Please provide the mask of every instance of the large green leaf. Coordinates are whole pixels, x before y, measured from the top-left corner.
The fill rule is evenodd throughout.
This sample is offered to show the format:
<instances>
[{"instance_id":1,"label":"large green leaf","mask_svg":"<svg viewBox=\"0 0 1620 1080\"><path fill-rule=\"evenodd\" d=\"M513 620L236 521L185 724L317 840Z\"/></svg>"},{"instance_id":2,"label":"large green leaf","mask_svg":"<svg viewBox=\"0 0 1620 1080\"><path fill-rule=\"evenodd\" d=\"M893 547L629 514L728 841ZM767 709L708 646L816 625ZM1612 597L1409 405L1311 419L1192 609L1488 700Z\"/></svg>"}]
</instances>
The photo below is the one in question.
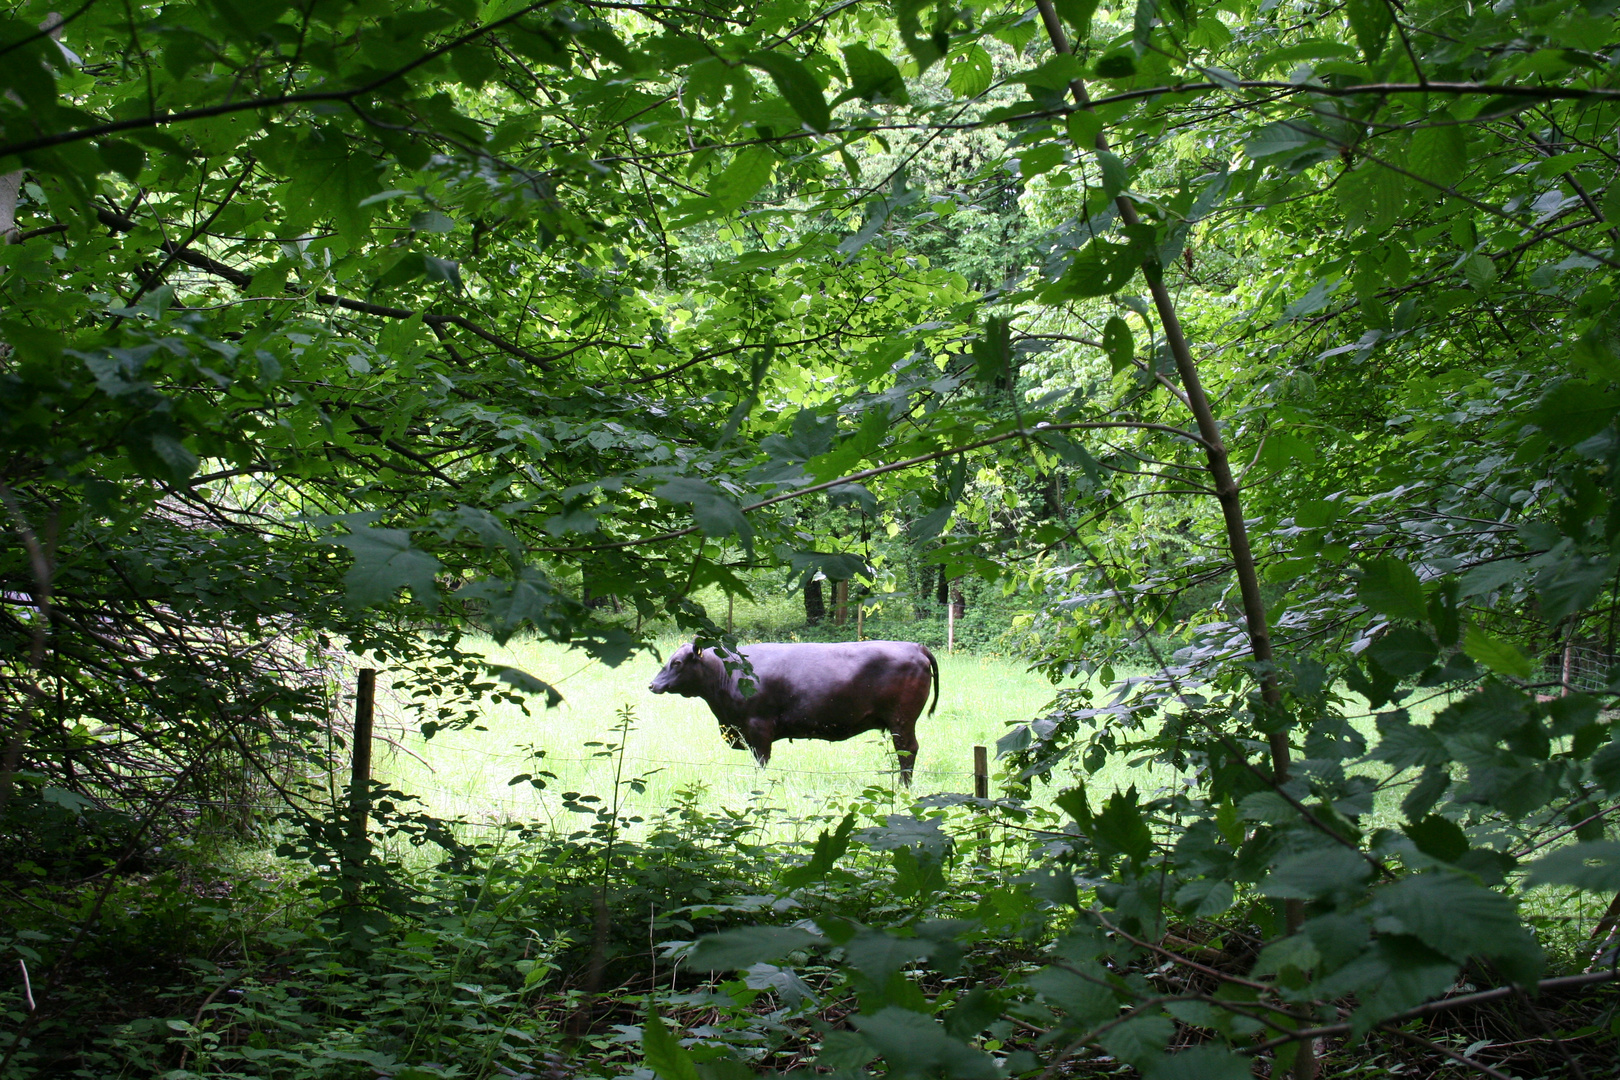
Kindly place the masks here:
<instances>
[{"instance_id":1,"label":"large green leaf","mask_svg":"<svg viewBox=\"0 0 1620 1080\"><path fill-rule=\"evenodd\" d=\"M438 600L434 577L443 565L436 557L412 546L409 531L400 529L363 528L335 538L334 542L349 548L355 559L344 579L349 600L360 607L391 601L401 587L409 587L418 603L431 606Z\"/></svg>"},{"instance_id":2,"label":"large green leaf","mask_svg":"<svg viewBox=\"0 0 1620 1080\"><path fill-rule=\"evenodd\" d=\"M1571 844L1542 857L1530 865L1526 885L1561 885L1606 895L1620 894L1620 841L1602 840Z\"/></svg>"},{"instance_id":3,"label":"large green leaf","mask_svg":"<svg viewBox=\"0 0 1620 1080\"><path fill-rule=\"evenodd\" d=\"M942 1026L929 1017L907 1009L890 1006L874 1014L854 1016L851 1020L863 1036L886 1060L889 1076L939 1078L947 1080L1000 1080L1002 1073L989 1055L948 1034Z\"/></svg>"},{"instance_id":4,"label":"large green leaf","mask_svg":"<svg viewBox=\"0 0 1620 1080\"><path fill-rule=\"evenodd\" d=\"M863 44L857 42L843 46L842 51L851 87L850 93L866 101L878 103L907 104L908 94L904 82L897 67L886 57Z\"/></svg>"},{"instance_id":5,"label":"large green leaf","mask_svg":"<svg viewBox=\"0 0 1620 1080\"><path fill-rule=\"evenodd\" d=\"M1400 927L1432 949L1460 963L1471 957L1490 957L1510 967L1515 979L1540 969L1541 951L1533 936L1521 923L1514 904L1506 897L1457 874L1427 870L1375 891L1377 906Z\"/></svg>"},{"instance_id":6,"label":"large green leaf","mask_svg":"<svg viewBox=\"0 0 1620 1080\"><path fill-rule=\"evenodd\" d=\"M1393 17L1386 0L1348 0L1345 10L1347 20L1363 53L1369 61L1378 59L1383 50L1390 28L1393 24Z\"/></svg>"},{"instance_id":7,"label":"large green leaf","mask_svg":"<svg viewBox=\"0 0 1620 1080\"><path fill-rule=\"evenodd\" d=\"M1425 621L1428 613L1423 587L1415 572L1401 560L1390 557L1383 557L1363 565L1362 576L1357 588L1357 600L1371 610L1394 618L1415 621Z\"/></svg>"},{"instance_id":8,"label":"large green leaf","mask_svg":"<svg viewBox=\"0 0 1620 1080\"><path fill-rule=\"evenodd\" d=\"M988 90L993 79L993 65L990 55L981 45L974 43L959 54L950 57L947 82L952 92L963 98L974 98Z\"/></svg>"},{"instance_id":9,"label":"large green leaf","mask_svg":"<svg viewBox=\"0 0 1620 1080\"><path fill-rule=\"evenodd\" d=\"M1357 888L1370 877L1372 872L1370 864L1355 851L1342 846L1334 845L1291 856L1282 860L1261 885L1261 892L1269 896L1291 899L1313 899Z\"/></svg>"},{"instance_id":10,"label":"large green leaf","mask_svg":"<svg viewBox=\"0 0 1620 1080\"><path fill-rule=\"evenodd\" d=\"M700 938L687 956L686 963L697 970L737 970L747 968L757 963L777 960L789 953L826 942L822 936L807 930L786 927L753 926L724 931Z\"/></svg>"},{"instance_id":11,"label":"large green leaf","mask_svg":"<svg viewBox=\"0 0 1620 1080\"><path fill-rule=\"evenodd\" d=\"M656 496L667 501L691 505L694 519L706 535L717 538L724 538L735 534L746 548L752 549L753 529L734 501L727 497L711 484L691 478L678 478L665 483L653 491Z\"/></svg>"},{"instance_id":12,"label":"large green leaf","mask_svg":"<svg viewBox=\"0 0 1620 1080\"><path fill-rule=\"evenodd\" d=\"M750 65L762 69L770 76L783 98L804 123L813 131L826 132L831 126L830 111L819 83L804 64L783 54L766 51L756 51L746 55L743 60Z\"/></svg>"},{"instance_id":13,"label":"large green leaf","mask_svg":"<svg viewBox=\"0 0 1620 1080\"><path fill-rule=\"evenodd\" d=\"M1466 129L1454 119L1448 111L1442 109L1428 115L1426 125L1415 132L1408 154L1409 166L1414 173L1445 187L1453 186L1464 176L1468 162Z\"/></svg>"},{"instance_id":14,"label":"large green leaf","mask_svg":"<svg viewBox=\"0 0 1620 1080\"><path fill-rule=\"evenodd\" d=\"M697 1067L691 1056L668 1030L655 1010L649 1005L646 1019L642 1029L642 1046L647 1066L662 1080L701 1080Z\"/></svg>"}]
</instances>

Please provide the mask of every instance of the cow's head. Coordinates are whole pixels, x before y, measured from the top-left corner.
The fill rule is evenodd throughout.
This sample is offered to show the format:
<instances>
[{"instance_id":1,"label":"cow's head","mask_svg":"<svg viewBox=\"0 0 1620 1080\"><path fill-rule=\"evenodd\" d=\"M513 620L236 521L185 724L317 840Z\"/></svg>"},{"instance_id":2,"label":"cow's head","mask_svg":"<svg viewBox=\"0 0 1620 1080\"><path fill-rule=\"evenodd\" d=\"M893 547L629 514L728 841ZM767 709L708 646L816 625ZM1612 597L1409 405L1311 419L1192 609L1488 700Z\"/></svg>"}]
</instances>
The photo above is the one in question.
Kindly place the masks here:
<instances>
[{"instance_id":1,"label":"cow's head","mask_svg":"<svg viewBox=\"0 0 1620 1080\"><path fill-rule=\"evenodd\" d=\"M683 644L672 655L666 664L649 684L649 691L655 694L675 693L688 697L701 696L712 681L712 674L702 653L689 644Z\"/></svg>"}]
</instances>

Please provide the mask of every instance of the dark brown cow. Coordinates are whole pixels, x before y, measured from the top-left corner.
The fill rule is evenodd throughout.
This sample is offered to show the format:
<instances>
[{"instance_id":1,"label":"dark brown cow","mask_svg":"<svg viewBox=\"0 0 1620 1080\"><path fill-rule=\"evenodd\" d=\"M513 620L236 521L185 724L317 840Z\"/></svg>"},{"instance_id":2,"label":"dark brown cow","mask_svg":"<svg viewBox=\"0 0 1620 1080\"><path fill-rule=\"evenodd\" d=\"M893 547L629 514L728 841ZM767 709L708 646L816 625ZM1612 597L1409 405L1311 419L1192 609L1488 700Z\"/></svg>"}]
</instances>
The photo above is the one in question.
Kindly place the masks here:
<instances>
[{"instance_id":1,"label":"dark brown cow","mask_svg":"<svg viewBox=\"0 0 1620 1080\"><path fill-rule=\"evenodd\" d=\"M898 755L902 781L909 785L918 744L913 727L928 700L931 675L934 695L929 716L937 705L939 680L938 663L926 647L906 642L870 641L851 643L763 643L740 649L753 668L756 692L745 697L739 689L740 670L727 673L720 657L712 650L698 651L690 643L681 646L648 686L651 692L703 698L719 722L723 733L734 748L750 747L761 765L769 762L773 740L810 739L840 741L870 730L890 731Z\"/></svg>"}]
</instances>

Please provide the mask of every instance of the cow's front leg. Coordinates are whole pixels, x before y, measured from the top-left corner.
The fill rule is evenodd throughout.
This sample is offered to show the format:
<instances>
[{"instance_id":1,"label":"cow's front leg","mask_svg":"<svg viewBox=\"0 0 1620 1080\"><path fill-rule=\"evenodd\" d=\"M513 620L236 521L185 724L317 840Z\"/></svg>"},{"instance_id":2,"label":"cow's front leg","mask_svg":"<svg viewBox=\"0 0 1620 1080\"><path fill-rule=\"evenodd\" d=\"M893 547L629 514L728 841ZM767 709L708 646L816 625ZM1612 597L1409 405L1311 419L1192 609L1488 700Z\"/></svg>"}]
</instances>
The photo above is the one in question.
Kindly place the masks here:
<instances>
[{"instance_id":1,"label":"cow's front leg","mask_svg":"<svg viewBox=\"0 0 1620 1080\"><path fill-rule=\"evenodd\" d=\"M774 724L767 720L753 720L748 723L746 734L747 743L754 755L759 766L764 767L769 764L774 738Z\"/></svg>"},{"instance_id":2,"label":"cow's front leg","mask_svg":"<svg viewBox=\"0 0 1620 1080\"><path fill-rule=\"evenodd\" d=\"M900 781L907 787L911 785L914 764L919 745L913 731L909 727L903 730L898 730L893 733L893 741L899 762Z\"/></svg>"}]
</instances>

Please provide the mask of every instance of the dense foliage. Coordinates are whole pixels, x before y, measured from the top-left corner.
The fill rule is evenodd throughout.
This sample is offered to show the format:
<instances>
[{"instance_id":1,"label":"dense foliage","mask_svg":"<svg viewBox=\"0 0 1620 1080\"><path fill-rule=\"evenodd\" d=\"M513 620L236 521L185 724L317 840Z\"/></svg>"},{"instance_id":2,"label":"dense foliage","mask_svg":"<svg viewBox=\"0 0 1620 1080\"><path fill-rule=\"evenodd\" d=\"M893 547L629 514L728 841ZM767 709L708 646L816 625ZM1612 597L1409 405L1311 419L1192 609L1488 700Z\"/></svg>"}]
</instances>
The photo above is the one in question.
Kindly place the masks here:
<instances>
[{"instance_id":1,"label":"dense foliage","mask_svg":"<svg viewBox=\"0 0 1620 1080\"><path fill-rule=\"evenodd\" d=\"M1571 893L1620 894L1620 841L1609 839L1620 768L1612 695L1620 484L1619 28L1612 5L1288 0L887 4L276 0L50 5L10 2L0 28L0 578L0 856L18 971L0 1074L97 1072L107 1060L40 1057L94 995L82 991L141 894L177 925L239 925L233 905L198 906L185 845L268 844L312 869L276 960L256 954L251 995L213 987L184 1034L230 998L225 1041L164 1044L117 1067L317 1076L540 1069L547 1058L496 1060L544 965L496 911L599 913L536 940L592 942L568 1017L539 1011L548 1052L579 1054L614 977L656 1007L712 1005L741 1036L623 1025L663 1080L775 1065L787 1025L835 1070L976 1078L1075 1068L1089 1054L1150 1077L1316 1074L1343 1040L1389 1032L1463 982L1502 995L1604 981L1572 973L1603 950L1555 912ZM750 597L765 571L783 588L853 580L856 603L916 606L1019 592L1029 612L992 636L1057 678L1151 655L1151 671L1098 699L1087 683L1003 740L1008 797L849 810L799 865L780 851L704 861L716 822L621 850L617 809L595 810L597 827L497 856L387 789L371 793L380 828L443 855L436 876L353 843L333 762L350 656L393 667L426 732L475 722L482 700L556 701L533 674L489 665L467 635L537 634L617 665L670 625L714 645L730 636L700 590ZM713 907L665 942L674 999L607 963L609 905L634 901L657 953L662 905ZM400 1036L456 992L479 1003L456 1053ZM1108 791L1091 779L1117 759L1171 766L1173 789ZM310 1045L364 1036L387 1000L388 1061ZM807 963L842 1009L799 1028ZM1049 781L1066 818L1051 821L1022 798ZM742 984L695 990L701 970L752 972ZM970 859L984 835L1006 848L990 874ZM420 963L430 990L383 999ZM1574 1053L1539 1068L1581 1076Z\"/></svg>"}]
</instances>

